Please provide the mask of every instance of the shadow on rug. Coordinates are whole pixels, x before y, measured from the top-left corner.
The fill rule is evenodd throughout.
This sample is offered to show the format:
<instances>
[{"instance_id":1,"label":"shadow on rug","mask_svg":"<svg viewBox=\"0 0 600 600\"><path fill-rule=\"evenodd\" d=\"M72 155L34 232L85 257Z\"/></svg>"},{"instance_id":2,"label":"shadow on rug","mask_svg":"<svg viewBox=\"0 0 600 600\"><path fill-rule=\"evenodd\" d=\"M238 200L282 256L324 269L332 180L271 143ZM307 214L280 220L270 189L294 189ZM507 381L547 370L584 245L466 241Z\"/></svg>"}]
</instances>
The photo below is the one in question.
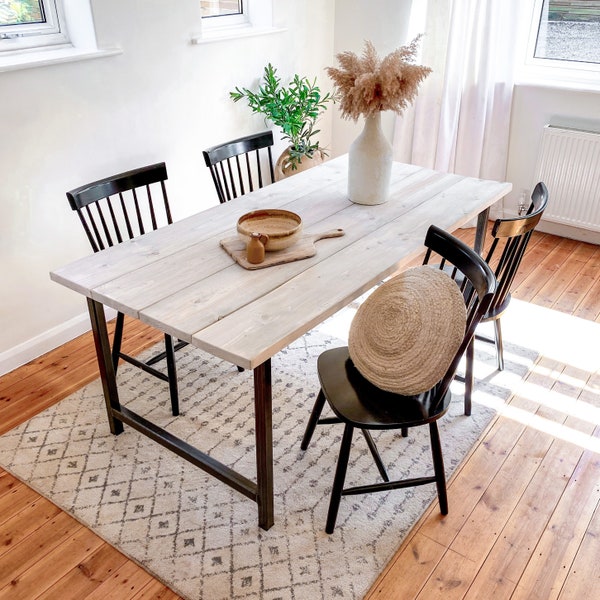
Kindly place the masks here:
<instances>
[{"instance_id":1,"label":"shadow on rug","mask_svg":"<svg viewBox=\"0 0 600 600\"><path fill-rule=\"evenodd\" d=\"M406 535L435 497L435 486L343 498L334 535L325 535L324 526L342 426L319 427L306 454L299 450L300 440L318 388L315 359L323 350L345 343L315 329L275 356L272 362L275 505L275 524L268 532L258 528L256 504L126 426L122 436L109 434L99 380L91 384L0 438L0 462L4 468L65 510L185 598L210 600L240 598L281 599L362 598ZM122 403L251 478L255 478L252 375L189 346L177 355L182 415L172 418L166 388L141 371L124 365L118 369ZM455 397L450 413L439 422L447 473L451 475L493 417L493 411L477 403L478 393L507 400L513 383L523 376L536 357L506 345L506 371L494 374L494 350L478 349L476 374L488 369L491 377L477 386L472 417L462 415L462 385L454 384ZM403 440L398 432L380 432L375 438L392 476L431 472L427 428L420 428ZM350 461L347 483L367 482L377 474L364 440L357 435Z\"/></svg>"}]
</instances>

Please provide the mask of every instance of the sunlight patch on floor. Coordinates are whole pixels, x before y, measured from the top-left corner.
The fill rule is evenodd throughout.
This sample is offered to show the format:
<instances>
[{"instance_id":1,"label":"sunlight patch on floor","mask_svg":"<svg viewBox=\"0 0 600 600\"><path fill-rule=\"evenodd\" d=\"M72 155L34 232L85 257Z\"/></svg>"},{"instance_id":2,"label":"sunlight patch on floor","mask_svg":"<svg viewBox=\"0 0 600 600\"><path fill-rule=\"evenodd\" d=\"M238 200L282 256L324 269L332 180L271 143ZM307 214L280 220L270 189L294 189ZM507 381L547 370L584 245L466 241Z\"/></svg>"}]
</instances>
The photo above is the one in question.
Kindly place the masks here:
<instances>
[{"instance_id":1,"label":"sunlight patch on floor","mask_svg":"<svg viewBox=\"0 0 600 600\"><path fill-rule=\"evenodd\" d=\"M544 356L591 373L600 370L600 324L512 298L510 307L502 318L502 327L504 338L518 345L536 350Z\"/></svg>"},{"instance_id":2,"label":"sunlight patch on floor","mask_svg":"<svg viewBox=\"0 0 600 600\"><path fill-rule=\"evenodd\" d=\"M524 381L519 388L518 393L519 397L531 400L557 412L563 415L575 417L590 423L596 426L600 426L600 407L588 402L558 390L550 390L537 384Z\"/></svg>"},{"instance_id":3,"label":"sunlight patch on floor","mask_svg":"<svg viewBox=\"0 0 600 600\"><path fill-rule=\"evenodd\" d=\"M600 324L575 317L556 311L513 299L510 308L502 319L503 338L516 346L536 351L540 357L530 370L530 379L524 379L511 390L518 398L541 406L543 410L556 412L556 419L530 411L512 404L508 404L488 394L478 394L474 401L495 409L500 415L583 448L600 454L600 439L591 434L592 429L600 427L600 378L593 377L600 369ZM564 424L567 418L576 418L587 432L579 430L574 423ZM548 385L538 383L540 379ZM493 381L493 374L487 378Z\"/></svg>"},{"instance_id":4,"label":"sunlight patch on floor","mask_svg":"<svg viewBox=\"0 0 600 600\"><path fill-rule=\"evenodd\" d=\"M489 395L481 395L473 402L476 404L481 404L494 409L501 416L518 422L526 426L548 434L555 438L563 440L576 445L584 449L600 454L600 439L589 434L575 429L564 424L535 414L530 411L506 404L501 400Z\"/></svg>"}]
</instances>

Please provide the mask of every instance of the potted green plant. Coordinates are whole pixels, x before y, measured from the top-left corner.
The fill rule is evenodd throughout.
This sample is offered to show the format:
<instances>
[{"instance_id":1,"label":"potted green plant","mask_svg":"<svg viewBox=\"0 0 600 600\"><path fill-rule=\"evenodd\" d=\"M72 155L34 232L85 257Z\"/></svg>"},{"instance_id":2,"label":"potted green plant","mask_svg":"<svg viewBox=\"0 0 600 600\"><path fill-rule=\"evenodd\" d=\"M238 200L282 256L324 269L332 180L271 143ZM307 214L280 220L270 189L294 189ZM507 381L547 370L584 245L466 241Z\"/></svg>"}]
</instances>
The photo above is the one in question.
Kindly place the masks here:
<instances>
[{"instance_id":1,"label":"potted green plant","mask_svg":"<svg viewBox=\"0 0 600 600\"><path fill-rule=\"evenodd\" d=\"M289 175L293 171L302 170L315 162L322 162L325 153L314 136L321 130L315 129L316 122L325 109L328 102L336 100L331 93L322 95L315 78L312 82L306 77L301 77L296 74L287 86L283 86L276 70L270 63L264 68L263 81L256 92L243 88L236 87L235 91L230 92L230 97L236 102L245 98L253 113L261 113L275 125L281 128L283 134L281 139L288 140L289 146L277 162L276 170L280 177Z\"/></svg>"}]
</instances>

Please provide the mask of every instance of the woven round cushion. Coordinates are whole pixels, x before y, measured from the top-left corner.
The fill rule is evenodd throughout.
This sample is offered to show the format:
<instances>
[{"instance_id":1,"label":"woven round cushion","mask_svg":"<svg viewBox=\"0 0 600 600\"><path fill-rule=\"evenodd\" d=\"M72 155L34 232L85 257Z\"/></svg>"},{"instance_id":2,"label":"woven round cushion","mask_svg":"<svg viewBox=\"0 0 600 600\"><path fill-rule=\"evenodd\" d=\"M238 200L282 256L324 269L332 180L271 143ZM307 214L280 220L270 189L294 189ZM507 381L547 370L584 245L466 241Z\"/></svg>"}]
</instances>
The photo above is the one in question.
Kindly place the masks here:
<instances>
[{"instance_id":1,"label":"woven round cushion","mask_svg":"<svg viewBox=\"0 0 600 600\"><path fill-rule=\"evenodd\" d=\"M359 308L350 326L348 347L351 358L361 375L381 389L403 395L415 395L430 389L444 377L464 337L466 324L466 309L463 297L456 283L444 272L436 268L422 266L407 270L383 284L372 293Z\"/></svg>"}]
</instances>

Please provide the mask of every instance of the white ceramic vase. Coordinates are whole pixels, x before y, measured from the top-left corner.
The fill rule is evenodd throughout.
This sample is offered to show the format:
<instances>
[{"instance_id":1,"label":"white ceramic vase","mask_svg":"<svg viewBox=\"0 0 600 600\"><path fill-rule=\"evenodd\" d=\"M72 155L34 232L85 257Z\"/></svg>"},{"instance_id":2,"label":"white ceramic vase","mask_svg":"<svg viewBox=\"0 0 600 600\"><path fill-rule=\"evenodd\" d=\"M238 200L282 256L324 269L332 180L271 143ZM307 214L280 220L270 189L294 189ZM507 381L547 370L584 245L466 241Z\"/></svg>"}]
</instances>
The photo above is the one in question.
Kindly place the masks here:
<instances>
[{"instance_id":1,"label":"white ceramic vase","mask_svg":"<svg viewBox=\"0 0 600 600\"><path fill-rule=\"evenodd\" d=\"M384 203L388 200L392 161L392 146L384 136L381 126L381 113L377 112L366 117L364 127L362 132L351 145L349 151L348 178L348 196L351 201L358 204L373 205Z\"/></svg>"}]
</instances>

